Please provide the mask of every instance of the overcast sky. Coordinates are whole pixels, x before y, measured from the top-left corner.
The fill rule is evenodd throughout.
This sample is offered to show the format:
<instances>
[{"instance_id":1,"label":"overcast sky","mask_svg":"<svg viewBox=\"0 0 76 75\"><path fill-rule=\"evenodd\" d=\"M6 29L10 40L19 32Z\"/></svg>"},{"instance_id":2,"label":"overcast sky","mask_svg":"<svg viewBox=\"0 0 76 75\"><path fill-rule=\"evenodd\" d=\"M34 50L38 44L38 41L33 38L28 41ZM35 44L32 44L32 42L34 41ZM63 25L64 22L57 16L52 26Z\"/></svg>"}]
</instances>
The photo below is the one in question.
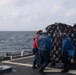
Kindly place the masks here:
<instances>
[{"instance_id":1,"label":"overcast sky","mask_svg":"<svg viewBox=\"0 0 76 75\"><path fill-rule=\"evenodd\" d=\"M56 22L60 22L72 25L75 23L76 23L76 0L0 0L0 31L7 31L5 30L10 31L32 31L45 28L47 26Z\"/></svg>"}]
</instances>

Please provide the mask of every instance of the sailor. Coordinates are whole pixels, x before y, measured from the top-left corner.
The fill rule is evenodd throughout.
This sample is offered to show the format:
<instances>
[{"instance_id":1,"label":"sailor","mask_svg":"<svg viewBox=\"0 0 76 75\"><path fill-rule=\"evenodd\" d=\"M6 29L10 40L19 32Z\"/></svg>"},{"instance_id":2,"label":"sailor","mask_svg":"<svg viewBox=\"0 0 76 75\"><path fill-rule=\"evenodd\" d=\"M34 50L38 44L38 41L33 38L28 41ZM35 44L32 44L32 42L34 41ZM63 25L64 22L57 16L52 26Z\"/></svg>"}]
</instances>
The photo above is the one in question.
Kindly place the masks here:
<instances>
[{"instance_id":1,"label":"sailor","mask_svg":"<svg viewBox=\"0 0 76 75\"><path fill-rule=\"evenodd\" d=\"M69 61L69 57L73 57L74 55L74 47L73 42L69 36L65 33L64 33L60 36L62 36L62 58L63 64L64 66L62 72L61 70L62 73L67 72L69 71L69 67L71 67L71 62Z\"/></svg>"},{"instance_id":2,"label":"sailor","mask_svg":"<svg viewBox=\"0 0 76 75\"><path fill-rule=\"evenodd\" d=\"M43 74L44 72L45 67L49 64L50 60L50 55L52 44L52 40L51 36L49 36L46 29L44 29L42 34L38 37L38 45L39 53L40 67L38 71L39 71L39 73Z\"/></svg>"},{"instance_id":3,"label":"sailor","mask_svg":"<svg viewBox=\"0 0 76 75\"><path fill-rule=\"evenodd\" d=\"M42 30L38 30L36 33L36 36L34 37L33 46L33 54L35 55L33 63L33 68L32 66L33 69L37 68L38 64L39 53L38 50L38 38L39 36L42 32Z\"/></svg>"}]
</instances>

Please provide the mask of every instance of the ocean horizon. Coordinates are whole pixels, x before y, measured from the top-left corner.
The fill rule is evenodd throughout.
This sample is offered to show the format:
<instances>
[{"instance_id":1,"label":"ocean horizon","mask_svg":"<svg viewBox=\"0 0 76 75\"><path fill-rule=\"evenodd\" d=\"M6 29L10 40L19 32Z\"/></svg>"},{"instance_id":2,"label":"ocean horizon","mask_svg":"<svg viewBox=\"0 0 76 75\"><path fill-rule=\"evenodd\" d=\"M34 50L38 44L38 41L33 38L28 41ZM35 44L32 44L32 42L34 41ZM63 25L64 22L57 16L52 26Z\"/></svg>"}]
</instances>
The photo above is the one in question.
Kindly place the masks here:
<instances>
[{"instance_id":1,"label":"ocean horizon","mask_svg":"<svg viewBox=\"0 0 76 75\"><path fill-rule=\"evenodd\" d=\"M32 50L33 39L36 33L35 31L0 31L0 55L3 55L3 53L10 52L20 52L24 50L27 51L25 50L29 51L33 51Z\"/></svg>"}]
</instances>

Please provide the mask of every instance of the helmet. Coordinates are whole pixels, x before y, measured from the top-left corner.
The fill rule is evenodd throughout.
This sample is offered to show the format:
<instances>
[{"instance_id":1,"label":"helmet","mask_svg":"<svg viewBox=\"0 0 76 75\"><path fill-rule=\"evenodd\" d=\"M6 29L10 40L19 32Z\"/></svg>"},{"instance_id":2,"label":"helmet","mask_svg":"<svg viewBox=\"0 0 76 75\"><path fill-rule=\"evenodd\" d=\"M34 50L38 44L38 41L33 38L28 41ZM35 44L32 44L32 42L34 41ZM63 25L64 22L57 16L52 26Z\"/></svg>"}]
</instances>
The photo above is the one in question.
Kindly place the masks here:
<instances>
[{"instance_id":1,"label":"helmet","mask_svg":"<svg viewBox=\"0 0 76 75\"><path fill-rule=\"evenodd\" d=\"M35 33L37 34L41 34L42 32L42 30L39 30Z\"/></svg>"}]
</instances>

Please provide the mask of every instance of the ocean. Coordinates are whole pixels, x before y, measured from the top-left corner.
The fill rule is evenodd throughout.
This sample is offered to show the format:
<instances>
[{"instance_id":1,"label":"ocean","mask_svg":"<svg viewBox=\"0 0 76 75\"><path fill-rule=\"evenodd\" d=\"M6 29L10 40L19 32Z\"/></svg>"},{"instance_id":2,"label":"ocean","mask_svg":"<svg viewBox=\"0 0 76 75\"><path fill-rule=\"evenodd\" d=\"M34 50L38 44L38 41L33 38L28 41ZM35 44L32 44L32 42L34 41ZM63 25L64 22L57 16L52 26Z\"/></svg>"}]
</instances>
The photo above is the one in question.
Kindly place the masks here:
<instances>
[{"instance_id":1,"label":"ocean","mask_svg":"<svg viewBox=\"0 0 76 75\"><path fill-rule=\"evenodd\" d=\"M2 55L7 52L20 52L24 50L31 51L32 51L32 49L33 39L36 33L34 32L36 31L0 31L0 55Z\"/></svg>"}]
</instances>

